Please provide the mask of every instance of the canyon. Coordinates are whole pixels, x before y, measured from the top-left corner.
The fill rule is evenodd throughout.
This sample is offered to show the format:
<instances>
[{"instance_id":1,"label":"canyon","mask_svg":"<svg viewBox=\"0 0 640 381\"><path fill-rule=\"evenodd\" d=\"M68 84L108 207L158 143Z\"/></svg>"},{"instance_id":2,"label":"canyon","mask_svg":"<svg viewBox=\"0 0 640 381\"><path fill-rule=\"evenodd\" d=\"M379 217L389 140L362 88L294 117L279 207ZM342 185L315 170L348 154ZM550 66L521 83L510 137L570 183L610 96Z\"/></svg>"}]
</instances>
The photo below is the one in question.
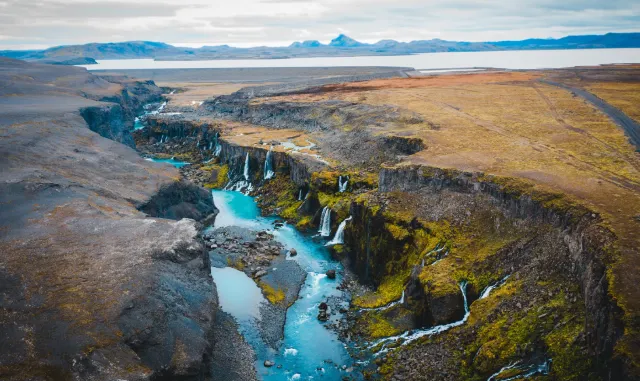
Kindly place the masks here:
<instances>
[{"instance_id":1,"label":"canyon","mask_svg":"<svg viewBox=\"0 0 640 381\"><path fill-rule=\"evenodd\" d=\"M211 99L196 83L184 88L171 83L159 83L117 75L92 75L81 69L3 60L3 106L2 279L2 338L13 350L0 355L0 373L6 379L217 379L214 364L221 364L220 320L227 335L239 328L221 310L210 266L240 270L253 279L272 308L290 309L305 300L300 286L277 283L274 268L301 275L281 243L270 241L280 228L294 229L332 258L326 262L337 269L336 298L326 301L332 318L326 327L343 341L351 361L348 374L335 363L330 377L401 380L500 380L524 378L559 380L632 380L640 377L637 365L637 256L640 207L640 156L622 128L598 108L555 82L592 93L637 123L634 102L640 68L635 65L526 72L493 71L408 78L402 70L275 84L228 87ZM204 229L225 216L223 200L210 197L225 189L252 196L264 217L258 227ZM279 356L274 363L255 364L265 379L278 372ZM249 370L234 379L252 379L250 360L240 356ZM178 169L149 160L186 163ZM166 101L160 113L148 111ZM144 126L133 129L136 115Z\"/></svg>"}]
</instances>

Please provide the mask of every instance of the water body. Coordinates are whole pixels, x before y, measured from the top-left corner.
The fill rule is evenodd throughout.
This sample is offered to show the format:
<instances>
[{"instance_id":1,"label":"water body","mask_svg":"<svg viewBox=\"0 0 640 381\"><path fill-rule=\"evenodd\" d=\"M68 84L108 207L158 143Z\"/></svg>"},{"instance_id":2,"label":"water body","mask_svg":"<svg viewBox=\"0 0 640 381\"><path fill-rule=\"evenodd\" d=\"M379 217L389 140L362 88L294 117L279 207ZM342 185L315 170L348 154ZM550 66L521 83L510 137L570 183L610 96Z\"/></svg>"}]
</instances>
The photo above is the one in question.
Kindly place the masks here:
<instances>
[{"instance_id":1,"label":"water body","mask_svg":"<svg viewBox=\"0 0 640 381\"><path fill-rule=\"evenodd\" d=\"M190 164L190 163L177 160L173 158L167 159L150 158L146 158L145 160L154 162L171 164L177 168L180 168Z\"/></svg>"},{"instance_id":2,"label":"water body","mask_svg":"<svg viewBox=\"0 0 640 381\"><path fill-rule=\"evenodd\" d=\"M340 296L342 292L335 288L341 283L339 270L337 280L329 280L324 273L330 269L342 270L339 262L333 261L325 246L326 240L300 233L292 226L285 224L282 228L273 229L275 217L261 217L254 199L239 192L213 190L214 201L220 212L215 221L214 228L225 226L238 226L269 231L286 249L295 248L299 255L290 259L297 261L308 274L300 293L300 297L287 312L283 344L276 353L264 348L259 340L248 336L247 340L254 348L258 357L256 364L259 376L266 381L325 379L330 380L338 380L350 374L339 367L343 365L350 367L353 362L346 350L345 344L340 341L335 333L327 329L317 319L319 304L332 296ZM217 284L222 309L229 312L238 320L242 332L251 334L252 330L250 326L253 315L248 316L244 311L233 312L236 305L246 302L245 307L252 310L262 299L237 294L236 290L229 291L229 285L236 285L230 278L222 278L224 285ZM231 275L246 278L238 283L237 287L252 293L244 283L250 278L238 271ZM282 365L281 370L276 367L267 368L262 365L265 359ZM218 270L212 270L216 280Z\"/></svg>"},{"instance_id":3,"label":"water body","mask_svg":"<svg viewBox=\"0 0 640 381\"><path fill-rule=\"evenodd\" d=\"M447 69L485 67L512 69L535 69L623 63L640 63L640 48L628 49L591 49L557 50L503 51L481 52L458 52L426 53L402 56L321 57L280 59L249 59L194 61L155 61L151 59L119 60L98 60L98 65L81 65L89 70L146 69L215 68L254 68L277 67L333 67L356 66L381 66L410 67L420 70Z\"/></svg>"}]
</instances>

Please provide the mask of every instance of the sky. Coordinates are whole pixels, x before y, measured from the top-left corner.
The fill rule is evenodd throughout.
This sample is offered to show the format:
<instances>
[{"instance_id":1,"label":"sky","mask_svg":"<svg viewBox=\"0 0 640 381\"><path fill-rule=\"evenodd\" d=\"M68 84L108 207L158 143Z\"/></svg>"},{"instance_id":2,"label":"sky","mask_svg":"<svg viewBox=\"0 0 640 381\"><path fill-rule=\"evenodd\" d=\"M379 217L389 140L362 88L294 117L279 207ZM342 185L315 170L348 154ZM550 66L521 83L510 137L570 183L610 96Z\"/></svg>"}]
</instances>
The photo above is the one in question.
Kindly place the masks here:
<instances>
[{"instance_id":1,"label":"sky","mask_svg":"<svg viewBox=\"0 0 640 381\"><path fill-rule=\"evenodd\" d=\"M285 46L294 41L313 39L326 43L342 33L363 42L376 42L381 39L394 39L400 41L422 40L436 38L461 41L488 41L559 37L581 34L603 34L609 32L640 32L640 0L343 0L58 0L0 0L0 49L40 49L60 45L139 40L160 41L180 46L229 45L242 47L255 46Z\"/></svg>"}]
</instances>

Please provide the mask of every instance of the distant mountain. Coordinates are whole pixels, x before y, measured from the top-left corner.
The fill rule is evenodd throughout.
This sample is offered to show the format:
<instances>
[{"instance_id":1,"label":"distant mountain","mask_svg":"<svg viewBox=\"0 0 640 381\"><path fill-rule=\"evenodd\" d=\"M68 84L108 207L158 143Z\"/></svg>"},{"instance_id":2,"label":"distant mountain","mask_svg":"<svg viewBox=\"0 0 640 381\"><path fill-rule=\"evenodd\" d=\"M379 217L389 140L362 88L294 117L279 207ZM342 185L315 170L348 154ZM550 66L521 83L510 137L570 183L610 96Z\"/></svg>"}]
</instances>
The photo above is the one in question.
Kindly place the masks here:
<instances>
[{"instance_id":1,"label":"distant mountain","mask_svg":"<svg viewBox=\"0 0 640 381\"><path fill-rule=\"evenodd\" d=\"M369 45L357 41L343 34L340 34L337 38L333 39L329 44L329 46L338 47L347 47L345 48L361 47L367 45Z\"/></svg>"},{"instance_id":2,"label":"distant mountain","mask_svg":"<svg viewBox=\"0 0 640 381\"><path fill-rule=\"evenodd\" d=\"M307 41L299 42L295 42L293 43L288 47L293 48L315 48L323 46L325 46L316 40L308 40Z\"/></svg>"},{"instance_id":3,"label":"distant mountain","mask_svg":"<svg viewBox=\"0 0 640 381\"><path fill-rule=\"evenodd\" d=\"M77 62L81 59L89 60L146 58L160 60L248 59L268 59L302 57L389 55L401 55L438 52L459 52L517 50L569 49L618 48L640 48L640 33L611 33L603 35L570 36L558 39L530 39L518 41L472 42L449 41L437 39L400 42L393 40L382 40L374 44L363 43L342 34L325 45L316 40L296 42L287 47L265 47L237 48L226 45L214 46L205 46L198 49L176 47L162 42L136 41L117 43L96 43L81 45L60 46L44 50L16 51L0 51L0 56L27 60L67 64Z\"/></svg>"}]
</instances>

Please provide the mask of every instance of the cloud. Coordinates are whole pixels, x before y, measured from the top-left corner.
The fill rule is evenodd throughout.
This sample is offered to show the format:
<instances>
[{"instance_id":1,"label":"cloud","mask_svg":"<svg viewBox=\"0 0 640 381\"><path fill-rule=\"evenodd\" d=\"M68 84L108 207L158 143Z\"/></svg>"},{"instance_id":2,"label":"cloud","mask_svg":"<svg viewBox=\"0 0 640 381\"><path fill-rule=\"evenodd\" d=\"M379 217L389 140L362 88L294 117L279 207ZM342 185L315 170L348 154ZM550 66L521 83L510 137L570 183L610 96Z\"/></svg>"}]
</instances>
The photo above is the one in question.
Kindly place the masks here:
<instances>
[{"instance_id":1,"label":"cloud","mask_svg":"<svg viewBox=\"0 0 640 381\"><path fill-rule=\"evenodd\" d=\"M581 34L623 31L640 31L640 3L636 0L521 0L512 2L501 0L212 0L139 0L135 1L111 0L0 0L0 31L2 48L132 40L147 40L199 45L227 43L245 46L306 39L318 39L326 42L339 33L345 33L354 38L369 41L392 38L404 41L435 38L474 41L509 39L559 37L569 34Z\"/></svg>"}]
</instances>

